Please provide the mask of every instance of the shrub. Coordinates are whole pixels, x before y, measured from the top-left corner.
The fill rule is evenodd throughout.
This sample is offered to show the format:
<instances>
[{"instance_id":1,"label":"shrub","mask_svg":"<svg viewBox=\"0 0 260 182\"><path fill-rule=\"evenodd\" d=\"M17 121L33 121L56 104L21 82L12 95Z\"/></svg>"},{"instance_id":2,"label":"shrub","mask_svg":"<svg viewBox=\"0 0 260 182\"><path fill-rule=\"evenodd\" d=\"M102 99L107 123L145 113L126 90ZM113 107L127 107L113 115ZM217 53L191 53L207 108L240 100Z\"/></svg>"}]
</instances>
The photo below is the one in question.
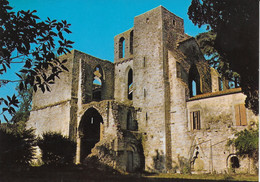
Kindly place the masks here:
<instances>
[{"instance_id":1,"label":"shrub","mask_svg":"<svg viewBox=\"0 0 260 182\"><path fill-rule=\"evenodd\" d=\"M20 167L29 166L31 161L34 157L36 142L36 140L33 129L25 129L19 132L17 132L14 130L9 130L6 128L0 127L0 168L3 169L3 168L8 169L15 167Z\"/></svg>"},{"instance_id":2,"label":"shrub","mask_svg":"<svg viewBox=\"0 0 260 182\"><path fill-rule=\"evenodd\" d=\"M254 130L248 130L246 129L235 134L236 138L228 141L227 145L233 145L236 147L237 153L238 155L243 156L247 155L257 160L258 160L258 140L259 142L258 133L259 135L258 128Z\"/></svg>"},{"instance_id":3,"label":"shrub","mask_svg":"<svg viewBox=\"0 0 260 182\"><path fill-rule=\"evenodd\" d=\"M38 145L41 150L42 154L42 161L43 161L45 165L54 166L64 166L68 165L73 164L75 153L76 155L76 143L72 141L67 137L66 137L59 133L55 132L47 132L49 133L44 133L41 138L38 139Z\"/></svg>"}]
</instances>

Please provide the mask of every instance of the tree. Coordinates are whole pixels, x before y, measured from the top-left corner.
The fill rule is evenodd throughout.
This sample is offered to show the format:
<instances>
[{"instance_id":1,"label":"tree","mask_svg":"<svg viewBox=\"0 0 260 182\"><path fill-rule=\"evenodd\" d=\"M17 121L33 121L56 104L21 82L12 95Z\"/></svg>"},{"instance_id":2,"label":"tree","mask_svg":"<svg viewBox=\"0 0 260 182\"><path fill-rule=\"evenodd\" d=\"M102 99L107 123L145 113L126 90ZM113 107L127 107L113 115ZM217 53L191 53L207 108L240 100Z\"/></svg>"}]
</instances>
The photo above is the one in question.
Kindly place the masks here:
<instances>
[{"instance_id":1,"label":"tree","mask_svg":"<svg viewBox=\"0 0 260 182\"><path fill-rule=\"evenodd\" d=\"M201 33L196 36L196 40L202 52L205 56L207 61L208 61L209 65L216 69L220 74L220 75L223 80L227 80L231 81L234 87L238 87L240 84L240 76L238 73L231 70L229 64L217 51L214 47L214 43L216 38L216 33L212 31L208 31L208 32Z\"/></svg>"},{"instance_id":2,"label":"tree","mask_svg":"<svg viewBox=\"0 0 260 182\"><path fill-rule=\"evenodd\" d=\"M258 127L255 129L249 129L251 130L246 129L236 133L234 139L228 141L227 145L230 146L230 145L234 145L237 151L237 153L238 155L243 157L247 156L253 159L256 164L258 160L259 148L258 143L259 145L259 129Z\"/></svg>"},{"instance_id":3,"label":"tree","mask_svg":"<svg viewBox=\"0 0 260 182\"><path fill-rule=\"evenodd\" d=\"M207 25L209 29L216 33L216 38L213 46L221 56L225 62L229 63L230 69L238 73L241 76L240 85L244 94L247 95L246 102L246 107L252 110L255 114L258 114L258 95L259 91L258 78L259 74L258 70L259 66L258 60L259 28L259 0L193 0L189 8L188 13L189 17L195 25L201 26L203 25Z\"/></svg>"},{"instance_id":4,"label":"tree","mask_svg":"<svg viewBox=\"0 0 260 182\"><path fill-rule=\"evenodd\" d=\"M19 89L19 82L16 87L16 89L18 93L17 97L19 102L18 108L11 120L11 123L25 126L26 121L28 121L30 114L31 107L32 101L33 88L30 85L22 90ZM23 74L21 74L21 75L24 81L25 78L25 75Z\"/></svg>"},{"instance_id":5,"label":"tree","mask_svg":"<svg viewBox=\"0 0 260 182\"><path fill-rule=\"evenodd\" d=\"M19 63L23 65L18 73L16 73L19 79L15 80L0 79L0 87L11 82L20 82L19 89L21 91L31 86L35 92L39 88L43 92L50 91L50 84L54 84L55 79L59 77L60 73L65 70L69 71L64 65L65 61L62 62L56 57L62 54L65 54L70 52L69 48L72 48L73 42L64 38L64 33L72 33L69 29L70 26L65 19L60 22L56 20L50 20L48 17L46 21L41 21L39 17L35 15L36 11L25 11L21 10L16 13L12 11L13 8L9 6L9 2L6 0L1 0L0 5L0 75L2 75L16 63ZM14 95L12 96L7 96L7 99L0 97L0 105L4 106L2 109L2 113L6 121L8 121L4 113L7 112L13 116L15 112L15 107L18 107L18 98ZM25 76L21 76L22 72Z\"/></svg>"}]
</instances>

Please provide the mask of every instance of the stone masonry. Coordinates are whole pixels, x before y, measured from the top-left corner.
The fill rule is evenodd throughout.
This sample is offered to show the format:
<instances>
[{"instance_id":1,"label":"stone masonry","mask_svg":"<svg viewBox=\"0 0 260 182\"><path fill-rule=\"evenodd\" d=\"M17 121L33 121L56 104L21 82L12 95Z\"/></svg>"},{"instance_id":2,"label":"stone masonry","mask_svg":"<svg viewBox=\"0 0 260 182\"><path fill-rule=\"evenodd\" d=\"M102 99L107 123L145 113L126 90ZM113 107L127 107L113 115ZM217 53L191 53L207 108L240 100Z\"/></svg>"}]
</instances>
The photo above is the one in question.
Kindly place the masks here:
<instances>
[{"instance_id":1,"label":"stone masonry","mask_svg":"<svg viewBox=\"0 0 260 182\"><path fill-rule=\"evenodd\" d=\"M36 92L33 97L33 105L28 126L35 128L37 136L48 131L57 131L77 142L77 152L74 162L86 164L93 159L105 165L121 171L133 172L145 170L152 172L183 172L189 168L194 173L216 172L221 173L228 172L231 168L237 172L254 172L255 167L248 158L241 158L235 154L235 148L225 146L228 140L234 137L235 132L250 127L255 127L258 122L258 117L244 107L245 97L242 93L240 88L222 88L220 77L216 70L209 67L194 38L184 33L184 21L160 5L156 8L134 18L134 27L114 37L114 63L91 56L76 50L71 51L71 54L61 56L60 60L68 59L66 65L70 72L63 72L60 79L56 81L48 93Z\"/></svg>"}]
</instances>

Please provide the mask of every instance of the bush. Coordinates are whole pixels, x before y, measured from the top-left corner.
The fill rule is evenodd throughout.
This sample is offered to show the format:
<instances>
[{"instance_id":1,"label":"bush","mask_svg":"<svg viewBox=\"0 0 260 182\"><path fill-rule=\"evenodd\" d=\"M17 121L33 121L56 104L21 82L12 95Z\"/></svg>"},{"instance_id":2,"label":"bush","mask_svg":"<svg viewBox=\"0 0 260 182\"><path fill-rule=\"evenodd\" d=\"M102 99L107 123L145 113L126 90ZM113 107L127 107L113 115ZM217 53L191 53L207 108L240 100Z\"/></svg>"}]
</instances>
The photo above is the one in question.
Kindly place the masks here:
<instances>
[{"instance_id":1,"label":"bush","mask_svg":"<svg viewBox=\"0 0 260 182\"><path fill-rule=\"evenodd\" d=\"M41 150L42 154L42 161L43 161L45 165L54 166L64 166L68 165L73 164L75 153L76 155L76 143L72 141L67 137L66 137L59 133L53 132L47 132L49 133L44 133L42 137L38 139L38 145Z\"/></svg>"},{"instance_id":2,"label":"bush","mask_svg":"<svg viewBox=\"0 0 260 182\"><path fill-rule=\"evenodd\" d=\"M33 129L25 129L19 132L16 132L16 130L11 130L7 128L1 127L0 128L0 168L3 169L3 168L8 169L15 167L22 167L29 166L31 161L34 157L36 142L36 140Z\"/></svg>"},{"instance_id":3,"label":"bush","mask_svg":"<svg viewBox=\"0 0 260 182\"><path fill-rule=\"evenodd\" d=\"M258 152L259 146L258 148L259 135L258 128L256 129L248 130L246 129L235 134L236 138L228 141L227 145L233 145L236 147L237 153L238 155L243 156L247 155L257 160L258 160Z\"/></svg>"}]
</instances>

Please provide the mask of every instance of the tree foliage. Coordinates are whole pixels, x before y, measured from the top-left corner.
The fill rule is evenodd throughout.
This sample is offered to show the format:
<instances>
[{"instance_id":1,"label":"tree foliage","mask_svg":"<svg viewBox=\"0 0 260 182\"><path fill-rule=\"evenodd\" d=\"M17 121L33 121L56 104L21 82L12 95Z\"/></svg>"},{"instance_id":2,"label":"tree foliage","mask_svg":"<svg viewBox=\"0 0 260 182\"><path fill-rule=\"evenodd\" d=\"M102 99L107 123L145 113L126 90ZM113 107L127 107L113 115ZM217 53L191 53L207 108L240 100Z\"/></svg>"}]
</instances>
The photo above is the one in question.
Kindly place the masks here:
<instances>
[{"instance_id":1,"label":"tree foliage","mask_svg":"<svg viewBox=\"0 0 260 182\"><path fill-rule=\"evenodd\" d=\"M231 140L229 140L228 145L234 145L237 151L237 154L241 156L249 155L248 156L252 158L254 158L257 162L258 158L258 155L259 149L258 145L259 141L259 133L258 128L256 129L248 130L246 129L235 134L236 138Z\"/></svg>"},{"instance_id":2,"label":"tree foliage","mask_svg":"<svg viewBox=\"0 0 260 182\"><path fill-rule=\"evenodd\" d=\"M14 63L18 63L22 64L21 70L16 75L20 78L17 80L12 80L0 79L0 87L8 83L20 80L19 89L24 90L30 85L36 92L38 88L45 92L46 90L50 92L50 84L53 84L56 78L59 78L60 73L65 70L68 71L64 65L65 61L62 62L56 57L62 54L67 54L72 46L73 42L64 38L64 33L72 33L69 29L70 25L66 20L59 21L49 19L42 21L36 14L35 16L36 11L23 11L23 10L16 12L12 11L13 8L9 6L9 2L6 0L1 0L0 5L0 76L7 72L7 69L11 69ZM6 99L0 96L0 104L4 105L2 113L7 112L13 116L15 112L15 107L18 107L18 101L15 95L11 97L9 95ZM26 76L24 77L20 76L22 72ZM9 120L4 116L5 120Z\"/></svg>"},{"instance_id":3,"label":"tree foliage","mask_svg":"<svg viewBox=\"0 0 260 182\"><path fill-rule=\"evenodd\" d=\"M3 170L7 170L13 168L29 166L31 161L34 157L36 142L36 140L33 129L26 129L20 130L20 129L13 126L10 127L8 123L5 123L0 125L0 144L1 142L0 149L0 169Z\"/></svg>"},{"instance_id":4,"label":"tree foliage","mask_svg":"<svg viewBox=\"0 0 260 182\"><path fill-rule=\"evenodd\" d=\"M216 37L216 33L212 31L208 31L197 35L196 38L197 43L198 43L200 48L202 52L205 56L209 64L219 72L222 79L228 80L232 82L234 87L238 87L240 84L240 76L238 73L231 70L229 64L218 52L214 47L214 45Z\"/></svg>"},{"instance_id":5,"label":"tree foliage","mask_svg":"<svg viewBox=\"0 0 260 182\"><path fill-rule=\"evenodd\" d=\"M28 120L30 115L31 106L32 102L32 98L33 90L31 86L29 85L28 87L21 90L19 88L19 82L16 87L16 89L18 93L17 97L19 102L18 108L15 113L11 120L11 123L16 124L24 125L25 128L25 124ZM23 74L20 75L24 78L26 76Z\"/></svg>"},{"instance_id":6,"label":"tree foliage","mask_svg":"<svg viewBox=\"0 0 260 182\"><path fill-rule=\"evenodd\" d=\"M46 166L47 165L56 167L63 166L73 164L74 159L76 152L76 143L72 141L67 137L66 137L59 133L55 132L50 132L46 133L43 133L42 138L38 139L38 145L41 150L42 154L42 160Z\"/></svg>"},{"instance_id":7,"label":"tree foliage","mask_svg":"<svg viewBox=\"0 0 260 182\"><path fill-rule=\"evenodd\" d=\"M254 113L258 114L258 95L259 91L258 78L259 74L258 70L259 66L258 60L259 28L259 0L193 0L189 8L188 13L189 17L195 25L201 26L203 25L207 25L209 29L216 33L216 37L213 46L221 56L225 62L229 63L230 69L236 72L241 76L240 85L243 92L247 95L246 102L246 106L254 111Z\"/></svg>"}]
</instances>

